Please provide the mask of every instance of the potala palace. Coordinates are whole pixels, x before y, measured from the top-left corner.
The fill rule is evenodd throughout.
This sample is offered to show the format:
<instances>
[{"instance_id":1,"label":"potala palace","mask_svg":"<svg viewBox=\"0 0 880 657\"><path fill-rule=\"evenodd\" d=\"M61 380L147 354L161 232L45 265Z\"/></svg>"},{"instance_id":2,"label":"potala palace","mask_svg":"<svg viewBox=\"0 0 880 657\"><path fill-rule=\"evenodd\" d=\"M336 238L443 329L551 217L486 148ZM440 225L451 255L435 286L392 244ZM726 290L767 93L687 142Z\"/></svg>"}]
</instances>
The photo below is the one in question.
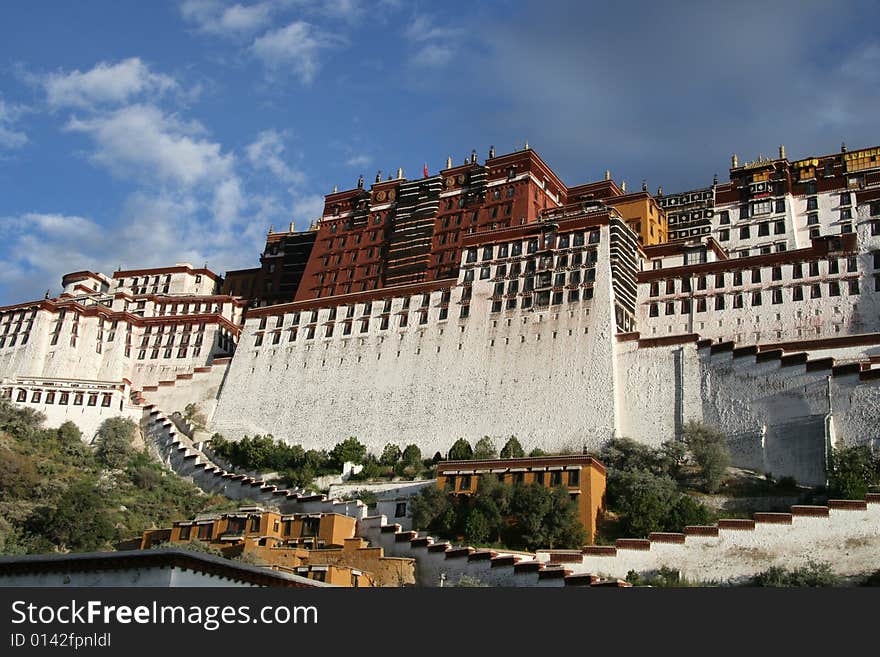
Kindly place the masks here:
<instances>
[{"instance_id":1,"label":"potala palace","mask_svg":"<svg viewBox=\"0 0 880 657\"><path fill-rule=\"evenodd\" d=\"M734 464L812 483L824 483L827 452L832 445L878 444L880 417L880 148L849 150L790 162L781 146L777 157L731 162L728 180L683 193L633 191L611 177L567 187L532 148L478 160L476 153L436 174L407 180L402 172L326 196L323 216L304 232L270 230L257 268L219 274L187 264L101 273L83 270L63 276L61 295L0 308L0 391L14 402L39 409L53 426L72 419L90 437L105 417L123 414L140 420L146 401L168 414L198 403L213 430L231 439L266 433L309 447L329 447L353 435L378 453L388 441L417 443L424 453L445 452L457 438L517 436L525 447L594 449L611 437L626 436L654 445L675 437L691 418L719 427L729 438Z\"/></svg>"}]
</instances>

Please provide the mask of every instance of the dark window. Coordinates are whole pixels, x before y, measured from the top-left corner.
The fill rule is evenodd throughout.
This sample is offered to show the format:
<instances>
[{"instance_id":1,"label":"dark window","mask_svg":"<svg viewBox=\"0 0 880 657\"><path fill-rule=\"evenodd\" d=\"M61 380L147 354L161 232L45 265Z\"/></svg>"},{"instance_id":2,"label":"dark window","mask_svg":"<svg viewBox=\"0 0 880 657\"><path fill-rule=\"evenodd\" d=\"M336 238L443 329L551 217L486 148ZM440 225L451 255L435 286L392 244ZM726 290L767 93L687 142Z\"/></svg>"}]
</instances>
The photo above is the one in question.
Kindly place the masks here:
<instances>
[{"instance_id":1,"label":"dark window","mask_svg":"<svg viewBox=\"0 0 880 657\"><path fill-rule=\"evenodd\" d=\"M792 288L792 301L802 301L804 297L803 294L803 288L800 286L796 286Z\"/></svg>"},{"instance_id":2,"label":"dark window","mask_svg":"<svg viewBox=\"0 0 880 657\"><path fill-rule=\"evenodd\" d=\"M746 239L750 238L750 227L748 226L744 226L740 228L740 233L739 235L740 239Z\"/></svg>"},{"instance_id":3,"label":"dark window","mask_svg":"<svg viewBox=\"0 0 880 657\"><path fill-rule=\"evenodd\" d=\"M395 518L406 517L407 506L407 502L397 502L395 509Z\"/></svg>"},{"instance_id":4,"label":"dark window","mask_svg":"<svg viewBox=\"0 0 880 657\"><path fill-rule=\"evenodd\" d=\"M568 470L568 486L579 486L579 478L580 470Z\"/></svg>"}]
</instances>

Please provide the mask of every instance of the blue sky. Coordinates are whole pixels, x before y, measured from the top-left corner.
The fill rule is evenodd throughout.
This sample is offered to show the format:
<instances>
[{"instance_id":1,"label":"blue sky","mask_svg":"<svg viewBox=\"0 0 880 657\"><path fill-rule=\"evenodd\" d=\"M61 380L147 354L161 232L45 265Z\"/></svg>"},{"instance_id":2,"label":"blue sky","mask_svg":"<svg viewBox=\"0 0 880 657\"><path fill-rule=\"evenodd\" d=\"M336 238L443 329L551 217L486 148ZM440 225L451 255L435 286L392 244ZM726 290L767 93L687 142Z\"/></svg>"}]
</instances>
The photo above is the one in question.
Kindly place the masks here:
<instances>
[{"instance_id":1,"label":"blue sky","mask_svg":"<svg viewBox=\"0 0 880 657\"><path fill-rule=\"evenodd\" d=\"M707 185L716 171L724 180L731 152L746 158L772 154L784 142L790 158L836 151L844 139L851 149L880 143L880 47L878 2L674 3L664 7L653 4L494 0L440 3L397 0L235 0L132 1L65 3L9 0L0 11L0 305L57 293L63 272L84 269L106 271L187 261L221 271L255 265L268 225L306 228L332 187L353 188L359 173L372 182L377 170L419 176L424 162L435 173L450 154L458 164L475 148L482 159L492 144L500 154L520 147L526 138L569 185L600 178L606 168L633 188L645 178L653 191L661 184L667 192Z\"/></svg>"}]
</instances>

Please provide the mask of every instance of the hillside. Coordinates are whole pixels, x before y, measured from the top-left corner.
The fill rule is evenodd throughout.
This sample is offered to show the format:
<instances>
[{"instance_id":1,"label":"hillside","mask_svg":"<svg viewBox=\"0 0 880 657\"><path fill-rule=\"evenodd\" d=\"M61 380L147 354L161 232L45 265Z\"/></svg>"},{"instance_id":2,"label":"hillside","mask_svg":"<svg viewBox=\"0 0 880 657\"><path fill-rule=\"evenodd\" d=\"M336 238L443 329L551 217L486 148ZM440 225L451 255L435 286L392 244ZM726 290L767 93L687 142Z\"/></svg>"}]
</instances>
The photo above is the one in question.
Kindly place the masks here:
<instances>
[{"instance_id":1,"label":"hillside","mask_svg":"<svg viewBox=\"0 0 880 657\"><path fill-rule=\"evenodd\" d=\"M133 423L115 422L116 437L122 437L113 450L95 449L83 443L79 429L69 421L58 428L41 428L43 417L30 409L21 409L0 400L0 555L110 549L115 542L138 536L144 529L167 526L174 520L191 517L202 510L230 508L235 505L224 497L206 495L193 485L165 469L146 454L130 446L138 430Z\"/></svg>"}]
</instances>

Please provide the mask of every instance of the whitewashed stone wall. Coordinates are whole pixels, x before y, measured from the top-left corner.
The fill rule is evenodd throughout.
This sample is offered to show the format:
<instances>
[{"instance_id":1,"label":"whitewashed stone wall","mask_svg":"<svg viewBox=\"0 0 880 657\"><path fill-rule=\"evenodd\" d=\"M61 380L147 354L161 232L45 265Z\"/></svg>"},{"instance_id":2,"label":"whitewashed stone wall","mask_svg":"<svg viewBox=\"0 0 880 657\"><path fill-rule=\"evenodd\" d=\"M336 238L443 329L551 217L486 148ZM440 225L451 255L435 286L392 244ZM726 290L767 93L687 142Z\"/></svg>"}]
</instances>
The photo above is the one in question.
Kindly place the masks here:
<instances>
[{"instance_id":1,"label":"whitewashed stone wall","mask_svg":"<svg viewBox=\"0 0 880 657\"><path fill-rule=\"evenodd\" d=\"M872 503L856 503L838 507L792 507L792 514L765 513L755 514L755 520L720 521L718 528L686 528L683 534L652 534L652 540L619 541L616 548L587 548L581 562L565 564L572 572L623 578L632 570L641 573L655 572L664 566L680 571L683 576L694 581L725 583L742 581L773 566L793 568L807 565L810 560L830 562L833 572L843 576L864 576L877 570L877 556L880 545L880 500Z\"/></svg>"},{"instance_id":2,"label":"whitewashed stone wall","mask_svg":"<svg viewBox=\"0 0 880 657\"><path fill-rule=\"evenodd\" d=\"M378 454L387 442L416 442L424 453L445 452L459 436L473 440L488 434L500 442L515 434L526 448L595 447L613 435L617 424L614 393L614 315L609 259L609 228L602 227L592 300L526 310L490 313L493 284L490 280L474 280L469 319L457 319L462 286L452 288L448 320L438 320L440 292L432 293L427 324L419 324L413 311L407 328L397 326L403 299L393 299L389 330L381 330L374 316L367 333L360 333L357 321L351 336L342 336L338 324L332 338L304 339L302 327L293 343L287 342L290 318L285 316L281 343L255 346L258 318L248 320L222 392L211 429L233 440L249 435L270 433L293 443L328 448L349 436L356 436ZM330 311L321 309L317 323L321 331ZM418 310L419 297L411 299L411 311ZM356 317L363 315L363 305L358 305ZM269 318L268 330L274 328L274 318Z\"/></svg>"}]
</instances>

